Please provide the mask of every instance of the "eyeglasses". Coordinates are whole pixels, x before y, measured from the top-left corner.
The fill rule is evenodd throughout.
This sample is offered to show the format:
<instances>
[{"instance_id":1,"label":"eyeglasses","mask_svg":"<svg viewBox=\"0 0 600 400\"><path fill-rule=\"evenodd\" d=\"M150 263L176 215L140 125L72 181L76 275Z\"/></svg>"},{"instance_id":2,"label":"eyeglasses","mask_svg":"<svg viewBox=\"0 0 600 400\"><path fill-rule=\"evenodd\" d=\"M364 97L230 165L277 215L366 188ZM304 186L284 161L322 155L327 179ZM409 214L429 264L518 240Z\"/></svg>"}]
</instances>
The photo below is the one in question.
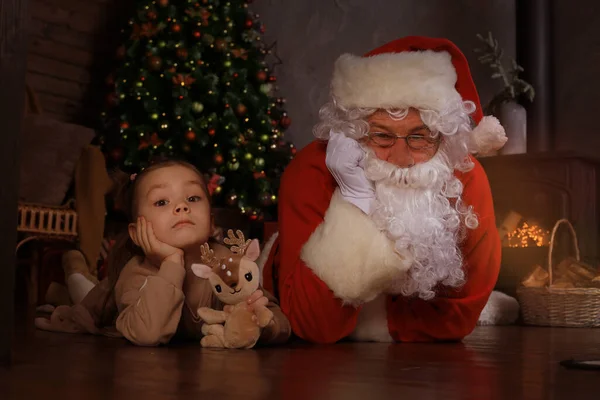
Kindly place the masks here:
<instances>
[{"instance_id":1,"label":"eyeglasses","mask_svg":"<svg viewBox=\"0 0 600 400\"><path fill-rule=\"evenodd\" d=\"M384 148L388 148L394 145L397 141L399 139L405 140L409 148L416 150L423 150L435 147L441 140L439 137L435 138L424 136L419 134L404 136L400 136L384 132L373 132L368 134L369 139L373 141L376 145Z\"/></svg>"}]
</instances>

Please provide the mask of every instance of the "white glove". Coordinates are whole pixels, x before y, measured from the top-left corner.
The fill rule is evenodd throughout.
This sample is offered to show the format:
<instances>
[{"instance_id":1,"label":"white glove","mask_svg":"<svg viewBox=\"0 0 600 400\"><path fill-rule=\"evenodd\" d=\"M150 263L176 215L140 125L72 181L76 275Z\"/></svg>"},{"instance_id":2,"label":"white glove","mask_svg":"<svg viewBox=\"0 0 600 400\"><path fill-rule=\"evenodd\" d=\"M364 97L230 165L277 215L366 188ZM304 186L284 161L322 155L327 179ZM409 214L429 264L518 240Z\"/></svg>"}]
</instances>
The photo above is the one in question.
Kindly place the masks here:
<instances>
[{"instance_id":1,"label":"white glove","mask_svg":"<svg viewBox=\"0 0 600 400\"><path fill-rule=\"evenodd\" d=\"M369 214L375 195L373 184L367 178L362 163L366 153L361 147L357 141L341 133L331 132L326 153L326 164L329 170L338 183L341 194L345 200L355 205L365 213Z\"/></svg>"}]
</instances>

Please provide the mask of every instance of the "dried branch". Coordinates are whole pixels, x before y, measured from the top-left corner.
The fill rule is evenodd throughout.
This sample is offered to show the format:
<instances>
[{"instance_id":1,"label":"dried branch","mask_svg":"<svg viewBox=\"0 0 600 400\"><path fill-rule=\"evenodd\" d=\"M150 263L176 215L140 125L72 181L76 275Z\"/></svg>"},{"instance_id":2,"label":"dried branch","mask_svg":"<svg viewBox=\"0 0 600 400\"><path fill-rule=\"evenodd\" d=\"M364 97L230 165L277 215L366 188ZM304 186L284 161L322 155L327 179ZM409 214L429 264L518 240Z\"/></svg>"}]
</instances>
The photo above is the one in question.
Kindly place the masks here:
<instances>
[{"instance_id":1,"label":"dried branch","mask_svg":"<svg viewBox=\"0 0 600 400\"><path fill-rule=\"evenodd\" d=\"M535 94L533 86L519 77L519 74L525 70L513 59L511 59L511 68L507 70L504 66L502 58L504 54L503 50L499 46L498 42L489 31L487 37L483 37L480 33L475 35L482 43L482 47L474 49L474 52L482 54L477 58L482 64L487 65L493 70L492 79L501 79L504 87L490 102L486 108L486 113L492 113L497 106L508 101L514 101L523 95L527 97L529 101L533 101Z\"/></svg>"}]
</instances>

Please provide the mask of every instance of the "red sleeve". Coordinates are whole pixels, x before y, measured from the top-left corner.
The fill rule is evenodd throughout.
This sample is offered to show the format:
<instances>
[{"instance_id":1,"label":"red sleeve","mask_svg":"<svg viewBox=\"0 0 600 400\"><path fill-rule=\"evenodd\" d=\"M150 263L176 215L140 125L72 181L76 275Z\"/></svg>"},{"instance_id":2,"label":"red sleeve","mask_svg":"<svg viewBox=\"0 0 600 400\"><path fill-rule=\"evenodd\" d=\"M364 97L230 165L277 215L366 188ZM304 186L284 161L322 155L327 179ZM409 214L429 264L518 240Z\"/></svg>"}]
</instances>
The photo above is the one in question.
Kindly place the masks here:
<instances>
[{"instance_id":1,"label":"red sleeve","mask_svg":"<svg viewBox=\"0 0 600 400\"><path fill-rule=\"evenodd\" d=\"M471 333L496 283L499 272L501 256L501 245L496 226L491 192L486 174L480 164L475 160L475 168L467 173L458 175L464 185L463 200L467 205L472 205L478 217L479 225L475 230L470 230L465 241L462 245L466 275L466 284L458 291L446 290L432 301L413 298L389 297L387 301L388 323L390 333L394 340L407 342L445 340L458 340Z\"/></svg>"},{"instance_id":2,"label":"red sleeve","mask_svg":"<svg viewBox=\"0 0 600 400\"><path fill-rule=\"evenodd\" d=\"M335 182L325 165L325 143L313 142L299 153L288 166L282 178L279 197L280 256L279 275L279 292L281 308L289 320L294 333L305 340L318 343L333 343L349 335L354 329L356 325L359 309L349 306L343 306L324 282L316 276L313 272L300 258L301 249L318 226L322 223L335 187Z\"/></svg>"}]
</instances>

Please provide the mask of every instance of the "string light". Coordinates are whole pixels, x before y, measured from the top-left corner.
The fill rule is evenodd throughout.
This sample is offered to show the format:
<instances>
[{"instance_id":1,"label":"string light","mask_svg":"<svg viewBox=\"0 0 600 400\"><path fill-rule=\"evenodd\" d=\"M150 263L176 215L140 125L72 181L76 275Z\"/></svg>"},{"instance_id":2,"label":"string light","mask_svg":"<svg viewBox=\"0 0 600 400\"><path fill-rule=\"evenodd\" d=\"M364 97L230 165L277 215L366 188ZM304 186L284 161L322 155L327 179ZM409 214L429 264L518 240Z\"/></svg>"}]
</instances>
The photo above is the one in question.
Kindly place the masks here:
<instances>
[{"instance_id":1,"label":"string light","mask_svg":"<svg viewBox=\"0 0 600 400\"><path fill-rule=\"evenodd\" d=\"M549 231L545 230L534 224L530 225L525 222L521 227L512 232L507 235L509 247L541 247L547 245L548 241Z\"/></svg>"}]
</instances>

